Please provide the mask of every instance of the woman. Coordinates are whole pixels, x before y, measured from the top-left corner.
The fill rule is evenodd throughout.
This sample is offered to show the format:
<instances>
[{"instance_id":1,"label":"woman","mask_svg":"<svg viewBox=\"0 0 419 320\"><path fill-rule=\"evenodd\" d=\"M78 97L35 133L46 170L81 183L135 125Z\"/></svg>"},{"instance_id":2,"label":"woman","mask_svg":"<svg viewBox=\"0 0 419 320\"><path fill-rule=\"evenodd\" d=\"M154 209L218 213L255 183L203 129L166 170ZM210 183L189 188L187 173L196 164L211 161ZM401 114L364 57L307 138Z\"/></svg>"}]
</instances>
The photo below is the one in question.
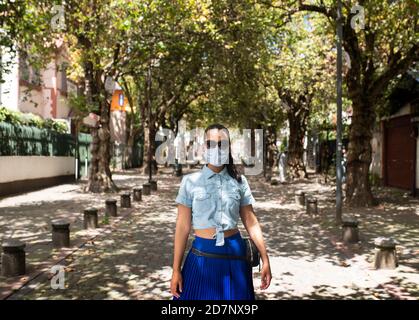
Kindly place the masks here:
<instances>
[{"instance_id":1,"label":"woman","mask_svg":"<svg viewBox=\"0 0 419 320\"><path fill-rule=\"evenodd\" d=\"M262 280L261 289L265 289L269 287L271 279L270 265L259 223L254 213L252 205L255 201L245 176L239 174L234 164L230 149L231 144L228 129L218 123L208 127L205 131L205 159L207 163L200 171L184 176L176 200L178 207L178 212L174 244L174 252L173 271L171 283L171 291L174 300L255 300L252 273L252 268L248 262L236 258L246 254L246 246L237 227L237 222L240 217L250 237L254 242L260 253L262 261L261 276ZM187 241L191 228L192 223L195 236L191 249L188 253L182 269L181 264Z\"/></svg>"}]
</instances>

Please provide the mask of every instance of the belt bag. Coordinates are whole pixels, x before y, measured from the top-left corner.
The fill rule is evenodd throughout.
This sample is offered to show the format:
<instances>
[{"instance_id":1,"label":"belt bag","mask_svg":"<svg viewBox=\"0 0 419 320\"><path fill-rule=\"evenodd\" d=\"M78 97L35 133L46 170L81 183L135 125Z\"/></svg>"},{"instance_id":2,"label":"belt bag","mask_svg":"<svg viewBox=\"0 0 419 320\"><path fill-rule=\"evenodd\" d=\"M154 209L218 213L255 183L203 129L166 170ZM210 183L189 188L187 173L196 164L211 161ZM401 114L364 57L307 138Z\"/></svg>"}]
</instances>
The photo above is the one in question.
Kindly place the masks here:
<instances>
[{"instance_id":1,"label":"belt bag","mask_svg":"<svg viewBox=\"0 0 419 320\"><path fill-rule=\"evenodd\" d=\"M232 259L237 259L246 261L253 267L261 266L260 265L260 254L257 248L252 239L246 237L242 239L245 241L246 249L246 256L230 255L219 254L203 252L193 247L192 246L191 250L195 255L213 258Z\"/></svg>"},{"instance_id":2,"label":"belt bag","mask_svg":"<svg viewBox=\"0 0 419 320\"><path fill-rule=\"evenodd\" d=\"M246 256L248 261L252 267L260 266L260 254L254 242L251 238L247 237L244 237L243 240L245 241L246 245Z\"/></svg>"}]
</instances>

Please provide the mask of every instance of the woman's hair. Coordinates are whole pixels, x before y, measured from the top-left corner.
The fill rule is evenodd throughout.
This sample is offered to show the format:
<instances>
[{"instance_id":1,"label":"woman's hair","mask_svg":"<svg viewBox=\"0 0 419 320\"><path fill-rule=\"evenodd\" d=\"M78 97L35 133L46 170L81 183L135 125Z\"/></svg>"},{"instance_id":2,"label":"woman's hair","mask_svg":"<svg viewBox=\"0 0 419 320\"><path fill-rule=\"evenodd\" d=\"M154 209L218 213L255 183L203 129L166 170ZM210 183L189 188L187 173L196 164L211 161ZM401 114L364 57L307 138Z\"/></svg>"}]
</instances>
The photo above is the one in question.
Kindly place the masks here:
<instances>
[{"instance_id":1,"label":"woman's hair","mask_svg":"<svg viewBox=\"0 0 419 320\"><path fill-rule=\"evenodd\" d=\"M229 144L229 163L225 165L227 166L227 171L230 176L235 179L240 183L242 182L241 174L240 174L235 165L233 162L233 158L231 152L231 146L230 135L228 129L224 126L220 124L216 123L217 124L212 124L206 128L204 133L206 135L208 131L213 129L224 130L227 132Z\"/></svg>"}]
</instances>

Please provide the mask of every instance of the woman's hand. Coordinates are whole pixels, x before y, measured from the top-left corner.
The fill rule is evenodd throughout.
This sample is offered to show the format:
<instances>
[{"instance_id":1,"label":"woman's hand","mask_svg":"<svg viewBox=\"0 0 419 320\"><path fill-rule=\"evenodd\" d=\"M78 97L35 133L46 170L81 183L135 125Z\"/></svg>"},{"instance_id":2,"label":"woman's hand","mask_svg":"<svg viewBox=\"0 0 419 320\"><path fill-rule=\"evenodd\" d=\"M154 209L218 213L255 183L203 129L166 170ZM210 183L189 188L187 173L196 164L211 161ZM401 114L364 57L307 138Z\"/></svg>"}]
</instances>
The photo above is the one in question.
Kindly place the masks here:
<instances>
[{"instance_id":1,"label":"woman's hand","mask_svg":"<svg viewBox=\"0 0 419 320\"><path fill-rule=\"evenodd\" d=\"M261 273L261 285L260 289L264 290L268 288L270 285L272 277L270 266L269 262L265 263L263 263Z\"/></svg>"},{"instance_id":2,"label":"woman's hand","mask_svg":"<svg viewBox=\"0 0 419 320\"><path fill-rule=\"evenodd\" d=\"M181 293L183 289L183 282L182 275L180 271L173 271L170 288L171 290L171 294L177 298L179 298ZM179 288L179 292L178 290Z\"/></svg>"}]
</instances>

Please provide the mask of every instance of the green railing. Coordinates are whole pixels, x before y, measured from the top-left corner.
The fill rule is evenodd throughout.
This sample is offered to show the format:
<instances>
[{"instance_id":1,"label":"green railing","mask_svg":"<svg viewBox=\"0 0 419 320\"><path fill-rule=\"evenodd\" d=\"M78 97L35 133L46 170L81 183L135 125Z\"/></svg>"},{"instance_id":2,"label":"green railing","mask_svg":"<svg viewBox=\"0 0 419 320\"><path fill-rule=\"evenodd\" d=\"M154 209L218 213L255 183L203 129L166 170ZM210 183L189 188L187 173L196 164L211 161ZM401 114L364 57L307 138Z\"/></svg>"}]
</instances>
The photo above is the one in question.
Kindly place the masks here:
<instances>
[{"instance_id":1,"label":"green railing","mask_svg":"<svg viewBox=\"0 0 419 320\"><path fill-rule=\"evenodd\" d=\"M72 134L61 133L49 129L45 129L29 126L12 124L4 122L0 122L0 156L61 156L74 157L78 156L78 177L82 177L88 175L88 169L92 158L90 148L92 138L90 134L82 133L78 133L78 142ZM134 142L132 167L140 167L142 164L143 138L139 138ZM78 145L78 153L76 156L76 145ZM114 154L113 158L119 156Z\"/></svg>"},{"instance_id":2,"label":"green railing","mask_svg":"<svg viewBox=\"0 0 419 320\"><path fill-rule=\"evenodd\" d=\"M79 160L78 164L79 177L85 176L91 160L90 146L92 139L90 134L80 133L76 142L74 135L62 133L48 129L41 129L36 127L12 124L4 122L0 122L0 156L57 156L76 157L76 144L78 144L78 156Z\"/></svg>"},{"instance_id":3,"label":"green railing","mask_svg":"<svg viewBox=\"0 0 419 320\"><path fill-rule=\"evenodd\" d=\"M88 171L89 165L90 167L91 158L90 145L92 141L92 138L90 134L80 133L79 132L78 139L78 157L79 161L78 170L78 177L88 176L89 172Z\"/></svg>"}]
</instances>

